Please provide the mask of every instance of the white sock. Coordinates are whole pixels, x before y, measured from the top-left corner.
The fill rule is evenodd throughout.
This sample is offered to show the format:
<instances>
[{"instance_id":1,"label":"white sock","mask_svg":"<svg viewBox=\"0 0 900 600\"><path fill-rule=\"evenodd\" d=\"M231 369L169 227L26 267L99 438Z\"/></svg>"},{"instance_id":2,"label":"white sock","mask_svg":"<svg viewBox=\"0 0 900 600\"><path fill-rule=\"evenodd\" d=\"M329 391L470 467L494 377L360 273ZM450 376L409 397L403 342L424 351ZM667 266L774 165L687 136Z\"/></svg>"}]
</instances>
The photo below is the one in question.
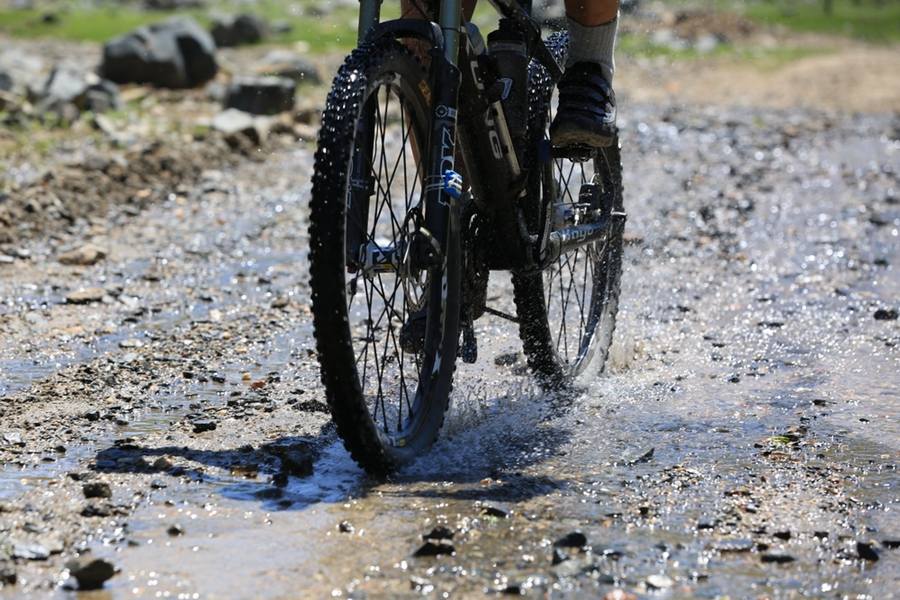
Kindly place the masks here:
<instances>
[{"instance_id":1,"label":"white sock","mask_svg":"<svg viewBox=\"0 0 900 600\"><path fill-rule=\"evenodd\" d=\"M611 85L615 69L614 50L618 21L618 17L607 23L595 26L583 26L573 19L567 16L569 31L569 51L566 63L567 68L578 62L594 62L600 64L604 75Z\"/></svg>"}]
</instances>

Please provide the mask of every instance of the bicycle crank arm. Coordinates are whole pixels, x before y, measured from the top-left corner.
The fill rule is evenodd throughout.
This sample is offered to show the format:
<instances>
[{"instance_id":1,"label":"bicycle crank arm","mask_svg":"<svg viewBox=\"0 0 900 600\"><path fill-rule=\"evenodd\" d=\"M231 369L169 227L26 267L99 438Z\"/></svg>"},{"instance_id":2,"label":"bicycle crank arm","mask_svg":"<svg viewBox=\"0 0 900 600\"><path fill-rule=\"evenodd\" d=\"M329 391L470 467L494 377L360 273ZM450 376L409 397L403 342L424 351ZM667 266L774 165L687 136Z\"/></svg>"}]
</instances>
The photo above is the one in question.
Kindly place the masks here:
<instances>
[{"instance_id":1,"label":"bicycle crank arm","mask_svg":"<svg viewBox=\"0 0 900 600\"><path fill-rule=\"evenodd\" d=\"M537 258L537 270L543 270L558 259L561 255L601 239L621 234L627 214L623 212L612 212L607 218L603 218L597 222L587 224L570 226L550 233L548 241L542 252L543 256ZM537 248L538 244L537 236L531 236L532 242ZM609 226L612 220L612 227Z\"/></svg>"}]
</instances>

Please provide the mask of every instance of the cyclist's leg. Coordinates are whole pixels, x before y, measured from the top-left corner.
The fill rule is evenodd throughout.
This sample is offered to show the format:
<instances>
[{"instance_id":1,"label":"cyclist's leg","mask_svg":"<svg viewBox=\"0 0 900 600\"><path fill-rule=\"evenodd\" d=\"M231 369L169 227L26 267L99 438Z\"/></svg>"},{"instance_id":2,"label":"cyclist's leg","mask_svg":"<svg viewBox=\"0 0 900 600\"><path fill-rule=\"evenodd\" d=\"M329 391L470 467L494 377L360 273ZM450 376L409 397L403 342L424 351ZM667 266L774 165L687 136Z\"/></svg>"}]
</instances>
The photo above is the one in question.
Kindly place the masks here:
<instances>
[{"instance_id":1,"label":"cyclist's leg","mask_svg":"<svg viewBox=\"0 0 900 600\"><path fill-rule=\"evenodd\" d=\"M616 107L612 81L615 69L614 49L618 20L619 0L565 0L569 31L569 52L566 63L566 73L559 82L560 98L559 110L550 130L552 142L556 146L604 146L610 144L615 134Z\"/></svg>"}]
</instances>

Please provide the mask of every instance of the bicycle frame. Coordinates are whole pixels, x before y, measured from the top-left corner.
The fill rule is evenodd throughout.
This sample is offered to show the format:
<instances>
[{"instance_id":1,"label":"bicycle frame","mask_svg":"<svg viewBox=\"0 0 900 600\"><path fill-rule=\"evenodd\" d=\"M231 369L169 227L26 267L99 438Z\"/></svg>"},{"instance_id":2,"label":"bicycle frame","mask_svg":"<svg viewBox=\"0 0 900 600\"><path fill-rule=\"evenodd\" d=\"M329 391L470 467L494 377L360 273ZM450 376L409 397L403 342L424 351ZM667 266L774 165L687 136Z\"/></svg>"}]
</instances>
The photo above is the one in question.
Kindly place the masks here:
<instances>
[{"instance_id":1,"label":"bicycle frame","mask_svg":"<svg viewBox=\"0 0 900 600\"><path fill-rule=\"evenodd\" d=\"M609 210L605 206L599 221L550 232L549 215L542 218L539 235L530 235L518 211L519 200L525 193L526 174L516 147L521 148L525 125L524 107L512 110L518 117L515 128L505 118L509 108L499 93L486 89L499 81L474 53L463 32L467 30L462 14L462 0L441 0L437 22L406 18L380 23L380 0L361 0L358 36L361 42L386 37L420 39L440 51L431 53L431 85L428 94L432 112L427 152L423 162L425 226L442 245L445 241L448 210L458 210L458 197L445 187L445 174L456 169L455 158L462 157L466 179L463 186L470 189L480 211L494 222L489 269L531 272L543 269L565 252L602 238L608 231ZM510 22L524 38L528 57L538 61L556 81L562 71L542 40L539 27L528 17L532 0L489 0L500 16ZM527 85L527 61L518 72L501 74L520 86ZM545 169L552 159L548 142L537 167ZM588 160L596 154L565 155L576 160ZM351 237L348 233L348 247L359 247ZM461 101L459 92L465 90Z\"/></svg>"}]
</instances>

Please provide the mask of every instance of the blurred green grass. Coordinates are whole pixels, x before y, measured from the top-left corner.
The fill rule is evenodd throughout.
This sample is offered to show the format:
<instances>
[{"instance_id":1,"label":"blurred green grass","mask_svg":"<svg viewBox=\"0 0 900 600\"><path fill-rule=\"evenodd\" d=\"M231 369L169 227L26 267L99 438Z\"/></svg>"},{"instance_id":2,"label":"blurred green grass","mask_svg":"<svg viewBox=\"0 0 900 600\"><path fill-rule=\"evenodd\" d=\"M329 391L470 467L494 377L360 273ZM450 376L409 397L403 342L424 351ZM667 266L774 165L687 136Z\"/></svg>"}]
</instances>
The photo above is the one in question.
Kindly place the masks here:
<instances>
[{"instance_id":1,"label":"blurred green grass","mask_svg":"<svg viewBox=\"0 0 900 600\"><path fill-rule=\"evenodd\" d=\"M743 9L745 16L764 25L783 26L793 30L845 36L879 44L900 42L900 0L832 0L830 13L826 13L824 0L763 0L743 3Z\"/></svg>"},{"instance_id":2,"label":"blurred green grass","mask_svg":"<svg viewBox=\"0 0 900 600\"><path fill-rule=\"evenodd\" d=\"M290 29L272 36L271 43L307 42L312 53L348 52L356 43L355 21L357 12L354 4L321 3L314 0L261 0L251 5L238 6L234 3L221 0L204 9L173 12L139 10L129 6L113 4L74 9L67 6L51 12L40 10L0 10L0 30L9 36L34 38L45 37L102 42L142 25L160 21L177 14L193 17L205 27L209 27L215 14L251 11L271 23L278 22L289 25ZM823 0L665 0L665 4L678 9L701 8L740 14L765 26L778 26L794 30L847 36L875 43L900 43L900 0L832 0L831 14L826 14ZM631 55L644 57L693 58L700 55L690 47L682 50L653 44L647 36L625 31L620 38L619 49ZM395 16L398 1L389 0L383 5L384 19ZM714 49L713 56L729 52L729 46ZM478 12L491 10L483 0ZM642 6L653 8L646 0Z\"/></svg>"},{"instance_id":3,"label":"blurred green grass","mask_svg":"<svg viewBox=\"0 0 900 600\"><path fill-rule=\"evenodd\" d=\"M43 10L0 10L0 31L9 36L31 38L52 38L83 41L104 42L115 36L126 33L139 26L159 22L174 16L189 16L208 29L218 14L245 12L242 8L174 11L144 11L125 6L108 6L75 10L68 8L51 12ZM350 51L356 44L355 23L357 12L353 7L340 7L327 11L319 11L314 2L310 2L303 8L297 9L299 4L272 1L256 3L253 11L270 23L278 22L289 26L289 30L271 35L270 43L306 42L314 52Z\"/></svg>"}]
</instances>

